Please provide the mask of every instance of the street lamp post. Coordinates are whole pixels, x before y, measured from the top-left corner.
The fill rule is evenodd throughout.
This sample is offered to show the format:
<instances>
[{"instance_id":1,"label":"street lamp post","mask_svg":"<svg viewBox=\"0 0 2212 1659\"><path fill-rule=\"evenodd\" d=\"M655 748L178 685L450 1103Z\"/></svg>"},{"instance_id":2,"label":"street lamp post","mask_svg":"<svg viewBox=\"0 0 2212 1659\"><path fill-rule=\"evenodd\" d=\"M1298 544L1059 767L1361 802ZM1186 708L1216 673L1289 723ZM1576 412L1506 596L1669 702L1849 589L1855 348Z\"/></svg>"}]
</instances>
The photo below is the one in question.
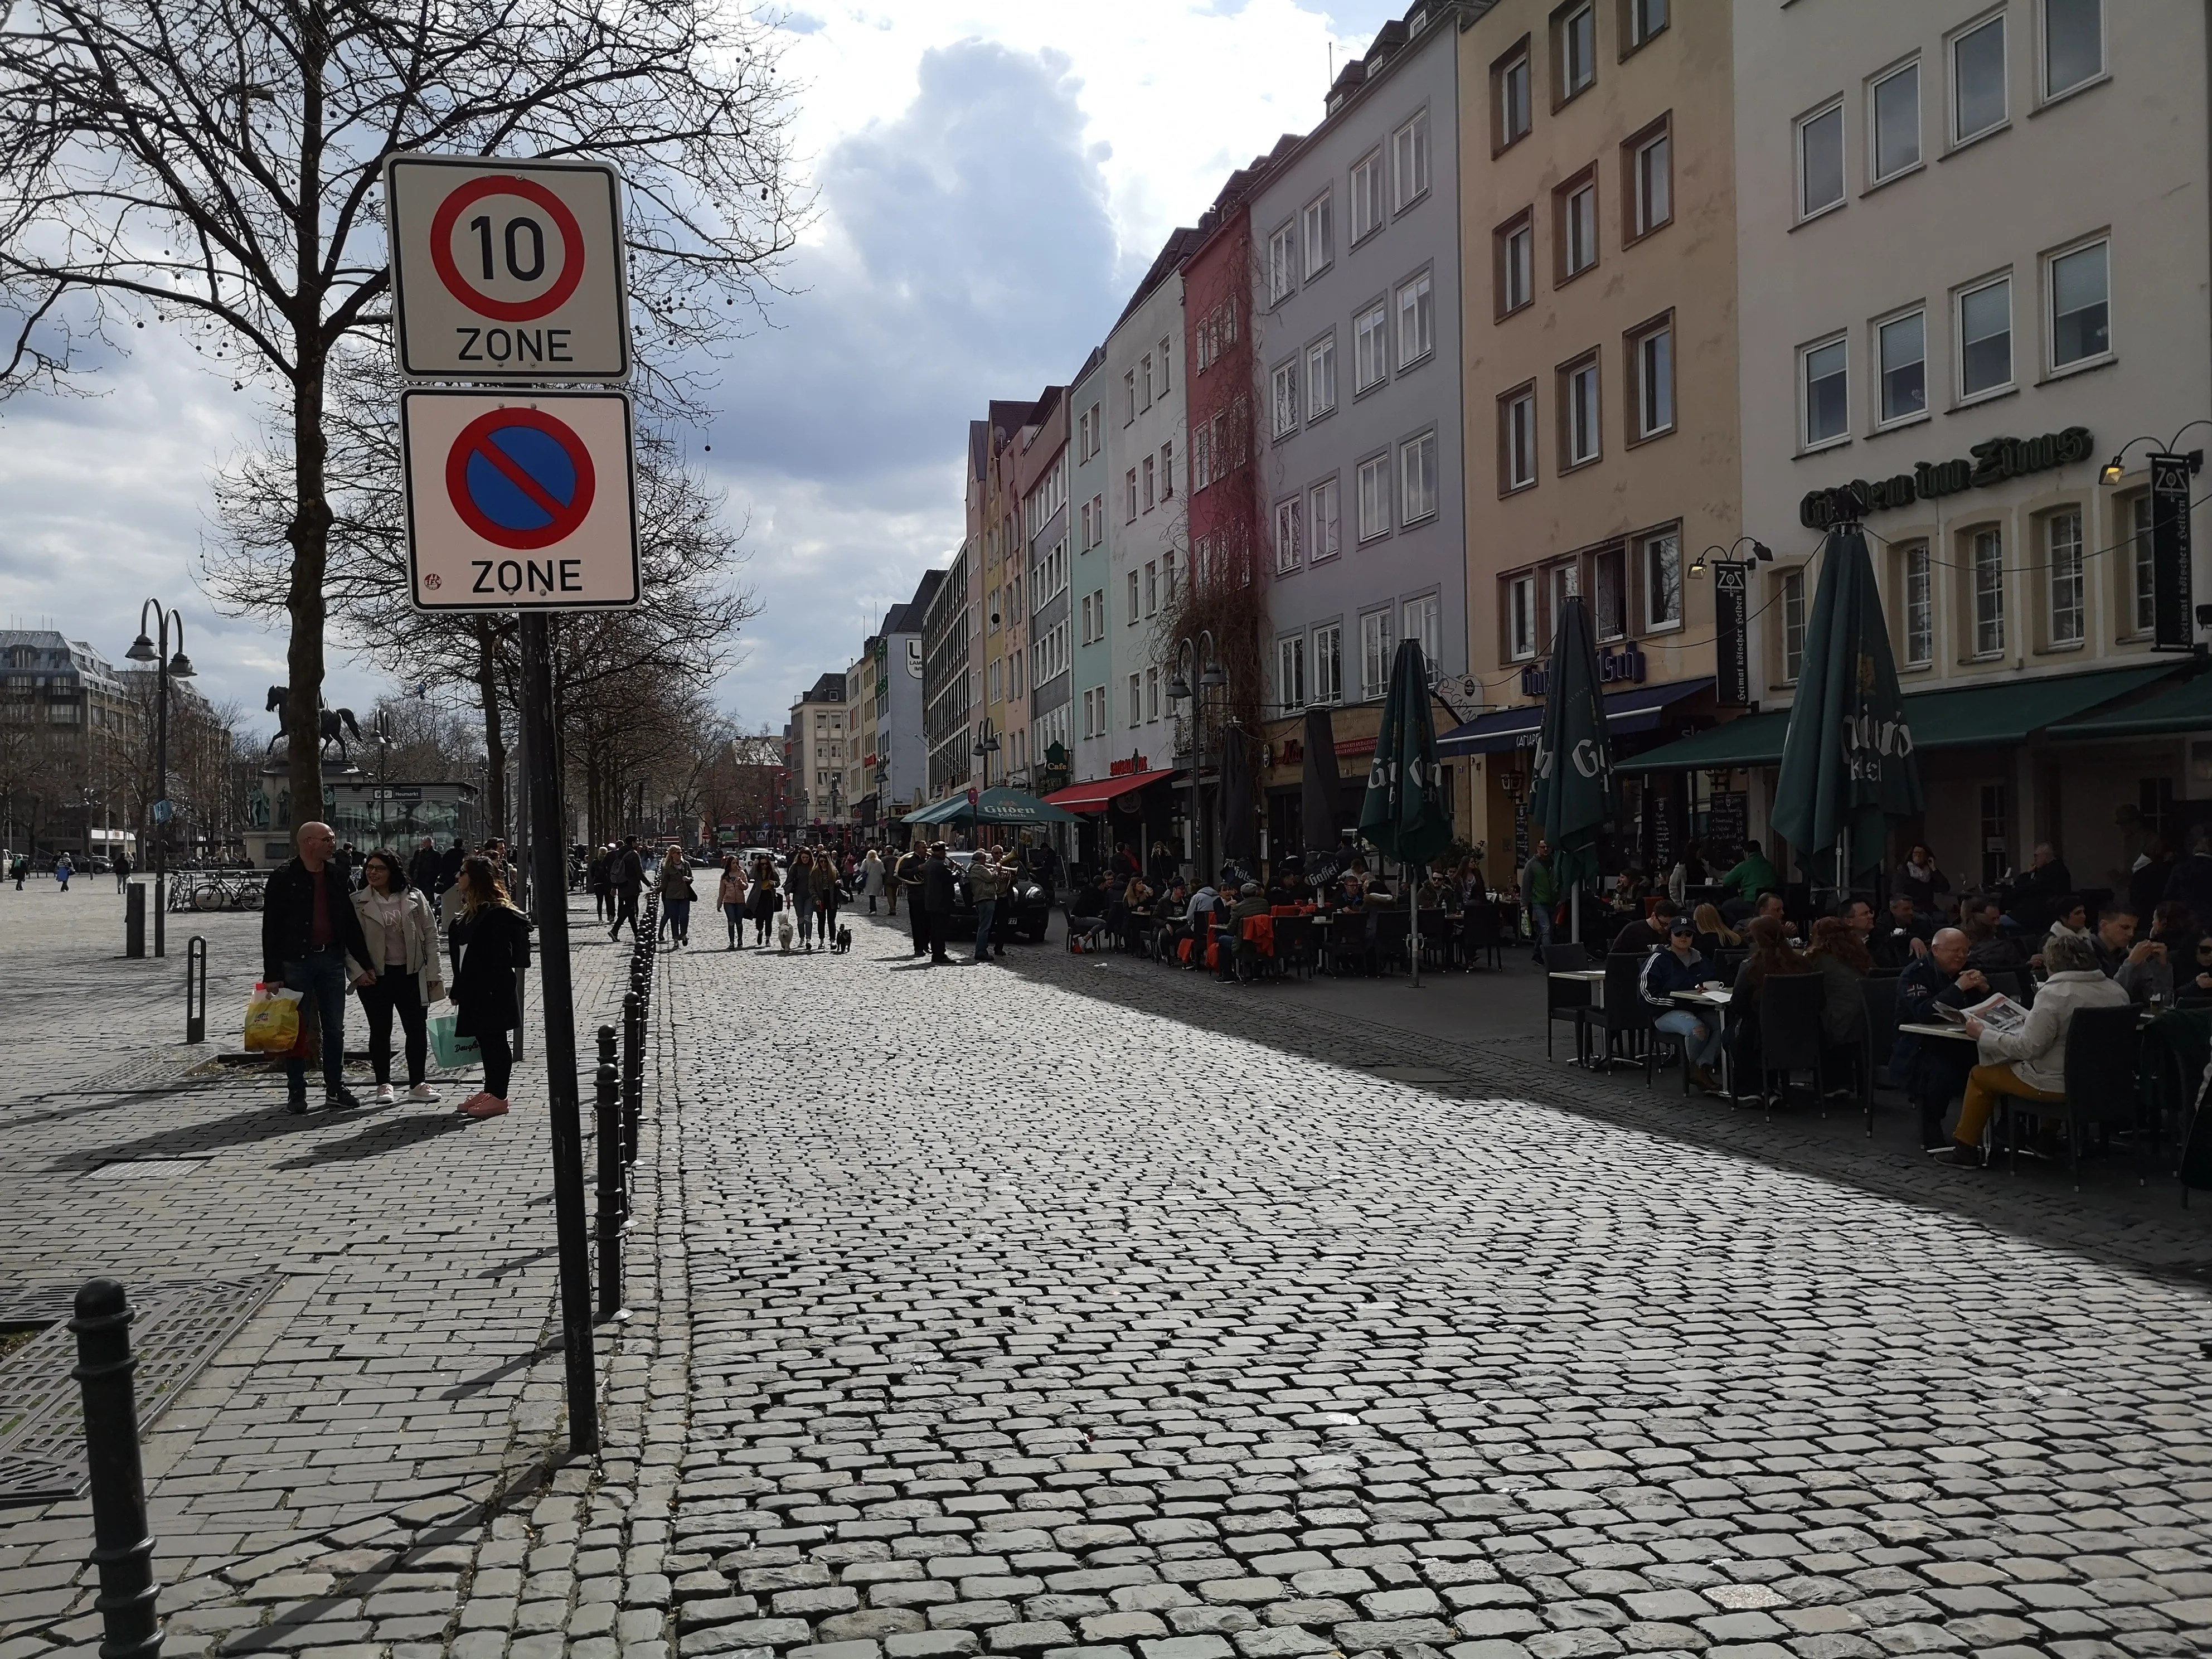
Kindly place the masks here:
<instances>
[{"instance_id":1,"label":"street lamp post","mask_svg":"<svg viewBox=\"0 0 2212 1659\"><path fill-rule=\"evenodd\" d=\"M1174 672L1167 689L1170 702L1190 701L1192 715L1191 814L1194 874L1201 884L1210 878L1209 825L1204 811L1200 779L1204 761L1204 692L1225 687L1229 679L1218 660L1217 645L1210 630L1201 629L1194 640L1187 636L1176 644ZM1187 652L1199 672L1195 687L1184 677L1183 662Z\"/></svg>"},{"instance_id":2,"label":"street lamp post","mask_svg":"<svg viewBox=\"0 0 2212 1659\"><path fill-rule=\"evenodd\" d=\"M981 722L972 752L981 760L981 788L988 789L989 786L990 756L1000 750L1001 743L987 716Z\"/></svg>"},{"instance_id":3,"label":"street lamp post","mask_svg":"<svg viewBox=\"0 0 2212 1659\"><path fill-rule=\"evenodd\" d=\"M169 688L171 678L191 678L195 672L183 648L185 630L181 617L150 597L142 604L141 631L126 653L128 660L155 663L157 678L155 798L152 808L154 843L155 893L154 953L158 958L165 954L165 925L167 862L167 826L172 812L167 789ZM146 629L149 610L156 620L155 635L150 638ZM175 626L176 648L172 656L168 641L172 623Z\"/></svg>"}]
</instances>

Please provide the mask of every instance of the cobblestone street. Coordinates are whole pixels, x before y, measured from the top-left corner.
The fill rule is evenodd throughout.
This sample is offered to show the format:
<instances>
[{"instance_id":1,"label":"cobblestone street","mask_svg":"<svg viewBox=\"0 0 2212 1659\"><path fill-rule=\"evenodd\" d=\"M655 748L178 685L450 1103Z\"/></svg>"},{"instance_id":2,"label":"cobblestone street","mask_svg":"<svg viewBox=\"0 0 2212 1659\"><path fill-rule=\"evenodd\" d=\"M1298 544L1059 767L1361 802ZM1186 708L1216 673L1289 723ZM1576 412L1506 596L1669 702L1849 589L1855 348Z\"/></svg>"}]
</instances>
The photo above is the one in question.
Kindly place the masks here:
<instances>
[{"instance_id":1,"label":"cobblestone street","mask_svg":"<svg viewBox=\"0 0 2212 1659\"><path fill-rule=\"evenodd\" d=\"M2051 1179L1969 1178L1796 1114L1763 1117L1548 1064L1525 1036L1460 1028L1425 1036L1347 1006L1045 947L996 967L921 970L897 931L856 918L850 956L675 951L661 957L627 1328L600 1327L610 1449L597 1465L564 1461L543 1097L533 1032L511 1118L459 1127L443 1107L283 1119L268 1079L185 1074L170 964L117 962L120 908L64 916L50 890L0 908L11 1041L0 1092L11 1152L0 1180L0 1285L273 1273L278 1289L152 1431L147 1450L172 1654L293 1650L343 1659L1506 1659L1587 1654L2113 1656L2212 1651L2212 1443L2205 1402L2212 1233L2166 1188L2074 1195ZM87 1508L0 1509L0 1659L92 1650ZM210 1047L230 1047L252 962L252 917L217 917ZM579 926L579 1024L611 1018L627 955ZM88 997L113 1014L100 1043L70 1025ZM113 1176L149 1158L175 1160L156 1181Z\"/></svg>"}]
</instances>

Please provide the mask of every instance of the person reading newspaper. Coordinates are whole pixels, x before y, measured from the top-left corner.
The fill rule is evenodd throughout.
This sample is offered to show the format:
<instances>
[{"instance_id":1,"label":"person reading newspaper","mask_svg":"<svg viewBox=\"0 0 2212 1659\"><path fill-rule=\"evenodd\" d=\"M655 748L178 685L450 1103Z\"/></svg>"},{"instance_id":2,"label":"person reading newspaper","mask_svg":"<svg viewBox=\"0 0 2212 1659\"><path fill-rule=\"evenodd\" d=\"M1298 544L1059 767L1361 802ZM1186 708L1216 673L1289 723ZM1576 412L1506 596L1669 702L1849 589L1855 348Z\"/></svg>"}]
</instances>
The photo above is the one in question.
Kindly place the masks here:
<instances>
[{"instance_id":1,"label":"person reading newspaper","mask_svg":"<svg viewBox=\"0 0 2212 1659\"><path fill-rule=\"evenodd\" d=\"M2044 951L2049 977L2039 991L2033 1005L2009 1030L1970 1010L1963 1021L1966 1033L1977 1040L1980 1061L1968 1075L1960 1115L1953 1133L1952 1162L1965 1167L1981 1168L1984 1161L1981 1142L1998 1096L2050 1103L2063 1100L2066 1033L2075 1012L2083 1007L2125 1006L2130 1000L2127 992L2102 973L2092 945L2071 935L2054 935L2045 942ZM2009 1024L2006 1009L1990 1012ZM2012 1009L2019 1008L2008 999L1996 998Z\"/></svg>"}]
</instances>

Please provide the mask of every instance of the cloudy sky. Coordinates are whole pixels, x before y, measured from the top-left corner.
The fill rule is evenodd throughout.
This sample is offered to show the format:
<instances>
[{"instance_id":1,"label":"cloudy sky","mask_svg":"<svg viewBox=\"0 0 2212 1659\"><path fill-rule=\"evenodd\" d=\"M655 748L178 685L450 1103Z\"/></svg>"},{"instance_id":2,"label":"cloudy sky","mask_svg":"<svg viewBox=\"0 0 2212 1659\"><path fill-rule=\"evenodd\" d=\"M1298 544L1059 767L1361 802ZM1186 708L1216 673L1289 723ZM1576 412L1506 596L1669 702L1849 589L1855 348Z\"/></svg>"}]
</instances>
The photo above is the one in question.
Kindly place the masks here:
<instances>
[{"instance_id":1,"label":"cloudy sky","mask_svg":"<svg viewBox=\"0 0 2212 1659\"><path fill-rule=\"evenodd\" d=\"M921 572L949 558L962 535L961 459L967 421L992 397L1022 398L1069 378L1109 327L1168 230L1200 213L1230 171L1317 118L1329 70L1401 9L1374 0L911 0L857 7L801 0L786 15L787 68L799 101L797 143L819 214L785 279L793 290L724 363L710 428L690 435L695 460L722 490L751 556L744 578L763 603L719 700L749 726L780 723L792 697L825 669L842 669L888 605L908 598ZM284 679L282 634L216 616L193 582L203 548L216 534L209 481L217 467L256 441L265 411L179 340L148 330L89 400L16 398L0 407L0 626L52 626L119 657L148 593L180 605L204 690L244 703L258 732L264 688ZM363 708L405 667L334 654L329 702Z\"/></svg>"}]
</instances>

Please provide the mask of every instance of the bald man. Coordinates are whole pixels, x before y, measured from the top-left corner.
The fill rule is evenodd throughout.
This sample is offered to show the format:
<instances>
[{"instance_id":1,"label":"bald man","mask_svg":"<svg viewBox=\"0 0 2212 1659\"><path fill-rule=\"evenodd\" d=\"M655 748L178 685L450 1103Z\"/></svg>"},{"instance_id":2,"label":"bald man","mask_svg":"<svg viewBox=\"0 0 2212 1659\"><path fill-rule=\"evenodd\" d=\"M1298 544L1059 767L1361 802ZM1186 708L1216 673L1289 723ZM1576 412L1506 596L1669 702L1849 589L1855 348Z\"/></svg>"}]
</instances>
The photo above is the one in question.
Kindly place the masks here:
<instances>
[{"instance_id":1,"label":"bald man","mask_svg":"<svg viewBox=\"0 0 2212 1659\"><path fill-rule=\"evenodd\" d=\"M1899 1030L1889 1061L1890 1073L1919 1111L1922 1145L1931 1151L1948 1149L1942 1123L1951 1098L1961 1094L1977 1058L1976 1046L1971 1042ZM1925 953L1904 968L1897 983L1898 1024L1948 1024L1938 1008L1961 1009L1990 995L1990 988L1981 971L1966 967L1970 944L1965 933L1948 927L1935 933Z\"/></svg>"},{"instance_id":2,"label":"bald man","mask_svg":"<svg viewBox=\"0 0 2212 1659\"><path fill-rule=\"evenodd\" d=\"M265 892L263 912L263 979L301 992L301 1018L318 1020L326 1106L352 1108L362 1104L343 1083L343 1040L349 951L356 963L372 961L343 871L333 862L337 843L331 826L319 821L301 824L296 836L297 854L271 874ZM305 1059L287 1057L288 1111L304 1115L307 1109ZM375 975L363 971L356 983L372 983Z\"/></svg>"}]
</instances>

